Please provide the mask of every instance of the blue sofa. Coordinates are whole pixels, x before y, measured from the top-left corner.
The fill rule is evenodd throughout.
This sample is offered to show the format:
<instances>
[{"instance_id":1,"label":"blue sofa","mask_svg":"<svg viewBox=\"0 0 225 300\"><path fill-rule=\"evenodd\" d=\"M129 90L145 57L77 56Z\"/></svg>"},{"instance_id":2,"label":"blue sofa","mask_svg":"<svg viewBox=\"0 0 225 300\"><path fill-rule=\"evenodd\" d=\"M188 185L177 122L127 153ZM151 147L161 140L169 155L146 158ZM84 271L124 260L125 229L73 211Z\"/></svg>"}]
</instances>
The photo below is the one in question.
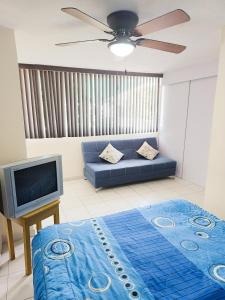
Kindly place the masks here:
<instances>
[{"instance_id":1,"label":"blue sofa","mask_svg":"<svg viewBox=\"0 0 225 300\"><path fill-rule=\"evenodd\" d=\"M82 142L82 150L84 162L84 175L92 184L96 188L114 186L128 183L144 181L162 178L175 175L176 167L176 161L170 159L159 154L154 160L148 160L142 157L138 154L136 152L146 140L150 145L156 149L158 149L157 141L156 138L137 138L139 139L117 140L110 140L90 142ZM123 153L124 153L124 157L116 164L109 163L99 158L99 154L102 152L109 142L117 149Z\"/></svg>"}]
</instances>

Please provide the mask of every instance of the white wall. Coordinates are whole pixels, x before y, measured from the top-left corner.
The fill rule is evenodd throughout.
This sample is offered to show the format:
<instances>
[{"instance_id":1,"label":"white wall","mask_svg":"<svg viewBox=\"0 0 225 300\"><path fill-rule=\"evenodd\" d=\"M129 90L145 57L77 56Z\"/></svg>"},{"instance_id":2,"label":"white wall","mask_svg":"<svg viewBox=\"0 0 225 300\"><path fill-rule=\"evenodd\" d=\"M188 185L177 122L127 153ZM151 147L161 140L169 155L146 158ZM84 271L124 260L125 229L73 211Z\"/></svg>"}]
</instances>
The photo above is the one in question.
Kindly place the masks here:
<instances>
[{"instance_id":1,"label":"white wall","mask_svg":"<svg viewBox=\"0 0 225 300\"><path fill-rule=\"evenodd\" d=\"M0 27L0 77L0 164L5 164L14 161L26 158L26 150L23 120L22 105L20 89L18 69L16 48L14 34L13 30L2 27ZM3 229L3 219L0 215L0 254L1 252L1 240ZM14 236L18 237L17 231Z\"/></svg>"},{"instance_id":2,"label":"white wall","mask_svg":"<svg viewBox=\"0 0 225 300\"><path fill-rule=\"evenodd\" d=\"M205 208L220 217L225 219L225 194L224 190L225 184L225 135L224 131L225 127L225 27L224 27L221 44L219 66L216 94L214 106L214 110L212 126L212 131L210 143L209 159L208 164L208 170L206 187L205 200Z\"/></svg>"},{"instance_id":3,"label":"white wall","mask_svg":"<svg viewBox=\"0 0 225 300\"><path fill-rule=\"evenodd\" d=\"M184 82L163 87L162 95L161 108L161 113L159 133L159 137L160 149L161 153L166 155L171 158L177 160L177 176L182 177L183 152L184 146L184 140L186 125L186 117L188 102L189 84L188 82Z\"/></svg>"},{"instance_id":4,"label":"white wall","mask_svg":"<svg viewBox=\"0 0 225 300\"><path fill-rule=\"evenodd\" d=\"M211 63L209 66L201 66L190 68L186 70L181 70L165 75L163 83L163 89L161 103L160 132L159 137L160 151L178 161L177 176L204 187L205 186L208 155L209 142L213 109L214 98L216 83L216 77L214 74L216 70L216 63L213 68Z\"/></svg>"},{"instance_id":5,"label":"white wall","mask_svg":"<svg viewBox=\"0 0 225 300\"><path fill-rule=\"evenodd\" d=\"M174 83L185 82L191 81L203 78L214 77L212 76L217 76L218 66L218 61L212 61L214 62L199 65L197 64L184 69L181 69L170 72L165 73L163 77L163 85L169 85Z\"/></svg>"},{"instance_id":6,"label":"white wall","mask_svg":"<svg viewBox=\"0 0 225 300\"><path fill-rule=\"evenodd\" d=\"M0 51L0 144L0 164L3 164L26 158L26 152L24 128L21 97L16 49L14 35L14 31L0 26L0 38L1 42Z\"/></svg>"},{"instance_id":7,"label":"white wall","mask_svg":"<svg viewBox=\"0 0 225 300\"><path fill-rule=\"evenodd\" d=\"M187 120L186 133L186 138L185 140L184 151L183 172L182 177L187 180L193 182L202 186L205 186L206 180L208 158L208 154L210 138L213 110L213 106L215 93L216 81L216 77L207 78L195 80L190 82L189 104Z\"/></svg>"},{"instance_id":8,"label":"white wall","mask_svg":"<svg viewBox=\"0 0 225 300\"><path fill-rule=\"evenodd\" d=\"M84 141L107 140L112 139L118 139L139 138L148 136L157 136L152 134L128 134L124 135L118 135L90 137L72 138L56 138L34 139L26 139L27 151L28 157L42 156L48 154L61 154L63 163L63 171L64 179L67 180L75 178L79 178L83 177L83 161L81 149L81 142Z\"/></svg>"}]
</instances>

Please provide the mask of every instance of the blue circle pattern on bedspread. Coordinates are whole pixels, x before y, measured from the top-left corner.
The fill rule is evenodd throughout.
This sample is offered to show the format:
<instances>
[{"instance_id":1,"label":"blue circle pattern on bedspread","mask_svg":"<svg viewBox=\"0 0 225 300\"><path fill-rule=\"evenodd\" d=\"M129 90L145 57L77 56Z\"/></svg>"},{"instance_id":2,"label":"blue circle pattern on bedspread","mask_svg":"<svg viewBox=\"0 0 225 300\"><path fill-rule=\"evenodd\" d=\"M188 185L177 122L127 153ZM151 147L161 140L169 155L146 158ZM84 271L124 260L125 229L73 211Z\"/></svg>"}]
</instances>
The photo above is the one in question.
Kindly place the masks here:
<instances>
[{"instance_id":1,"label":"blue circle pattern on bedspread","mask_svg":"<svg viewBox=\"0 0 225 300\"><path fill-rule=\"evenodd\" d=\"M60 239L56 239L51 241L50 241L45 248L45 254L48 258L56 260L63 259L72 255L74 251L74 246L72 242L68 240Z\"/></svg>"},{"instance_id":2,"label":"blue circle pattern on bedspread","mask_svg":"<svg viewBox=\"0 0 225 300\"><path fill-rule=\"evenodd\" d=\"M172 300L176 294L176 299L204 300L217 299L225 299L225 223L194 205L184 200L171 200L162 204L145 207L100 218L95 218L88 220L63 224L41 230L33 241L33 262L35 299L96 300L127 299ZM191 295L188 283L188 277L193 284ZM172 264L173 254L177 261ZM186 289L181 285L185 280ZM149 239L151 244L144 244ZM199 286L199 291L194 289ZM173 268L177 273L172 272ZM165 277L166 272L170 273ZM177 282L176 287L173 282Z\"/></svg>"},{"instance_id":3,"label":"blue circle pattern on bedspread","mask_svg":"<svg viewBox=\"0 0 225 300\"><path fill-rule=\"evenodd\" d=\"M192 225L202 229L209 229L207 230L213 229L216 225L216 223L215 218L218 222L222 221L216 218L216 217L212 215L208 216L208 212L204 212L203 210L199 209L201 212L207 214L206 216L204 215L195 215L187 220ZM209 268L209 275L218 281L225 283L225 265L221 264L217 264L210 267ZM151 220L157 226L161 228L167 228L176 226L174 220L167 217L158 216ZM199 245L196 241L188 240L181 240L180 244L182 248L188 251L196 251L199 249ZM199 237L203 239L209 239L210 237L209 233L202 231L197 231L193 233ZM225 239L225 222L223 222L223 227L220 229L222 229L223 239ZM223 254L224 258L221 260L223 260L225 264L225 248ZM215 234L215 242L217 238L218 239L219 242L219 235L218 238ZM208 246L206 243L204 248ZM193 207L197 208L198 207L193 205Z\"/></svg>"},{"instance_id":4,"label":"blue circle pattern on bedspread","mask_svg":"<svg viewBox=\"0 0 225 300\"><path fill-rule=\"evenodd\" d=\"M196 226L200 228L210 229L216 226L216 223L213 219L213 217L201 216L194 216L188 220L193 226ZM225 265L221 265L220 264L212 266L209 269L209 274L215 279L225 283ZM167 217L157 216L151 220L153 224L161 228L166 228L175 227L175 223L173 219ZM200 248L199 247L198 243L196 241L188 240L182 240L180 243L181 247L189 251L196 251ZM206 232L201 232L197 231L196 230L195 235L203 239L208 239L210 235ZM225 256L225 251L224 254Z\"/></svg>"}]
</instances>

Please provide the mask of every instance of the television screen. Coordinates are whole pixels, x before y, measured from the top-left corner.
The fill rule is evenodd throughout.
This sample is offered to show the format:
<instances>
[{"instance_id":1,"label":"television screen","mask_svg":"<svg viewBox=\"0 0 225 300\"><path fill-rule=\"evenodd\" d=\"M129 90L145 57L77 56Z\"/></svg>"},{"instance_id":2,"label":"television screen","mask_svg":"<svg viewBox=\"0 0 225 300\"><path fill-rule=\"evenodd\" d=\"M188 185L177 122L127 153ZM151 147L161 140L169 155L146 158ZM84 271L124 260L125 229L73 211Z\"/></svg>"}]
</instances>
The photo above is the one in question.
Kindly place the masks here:
<instances>
[{"instance_id":1,"label":"television screen","mask_svg":"<svg viewBox=\"0 0 225 300\"><path fill-rule=\"evenodd\" d=\"M23 169L14 171L14 178L15 182L16 194L17 206L21 206L25 204L33 201L47 195L55 192L58 190L57 181L57 177L56 160L51 162L45 163L35 166L30 167Z\"/></svg>"}]
</instances>

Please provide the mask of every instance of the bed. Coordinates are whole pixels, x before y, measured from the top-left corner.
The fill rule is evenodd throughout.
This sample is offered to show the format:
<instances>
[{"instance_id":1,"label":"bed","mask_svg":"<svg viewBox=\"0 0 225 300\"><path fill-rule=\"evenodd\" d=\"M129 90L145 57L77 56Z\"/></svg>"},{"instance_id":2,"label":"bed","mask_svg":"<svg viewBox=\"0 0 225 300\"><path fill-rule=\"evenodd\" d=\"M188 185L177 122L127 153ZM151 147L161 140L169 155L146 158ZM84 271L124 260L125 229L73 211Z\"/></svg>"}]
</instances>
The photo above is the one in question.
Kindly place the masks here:
<instances>
[{"instance_id":1,"label":"bed","mask_svg":"<svg viewBox=\"0 0 225 300\"><path fill-rule=\"evenodd\" d=\"M34 296L36 300L52 299L101 300L131 299L168 300L180 299L185 300L214 300L225 299L225 222L185 200L171 200L160 204L144 207L102 217L51 226L40 231L34 238L32 243Z\"/></svg>"}]
</instances>

